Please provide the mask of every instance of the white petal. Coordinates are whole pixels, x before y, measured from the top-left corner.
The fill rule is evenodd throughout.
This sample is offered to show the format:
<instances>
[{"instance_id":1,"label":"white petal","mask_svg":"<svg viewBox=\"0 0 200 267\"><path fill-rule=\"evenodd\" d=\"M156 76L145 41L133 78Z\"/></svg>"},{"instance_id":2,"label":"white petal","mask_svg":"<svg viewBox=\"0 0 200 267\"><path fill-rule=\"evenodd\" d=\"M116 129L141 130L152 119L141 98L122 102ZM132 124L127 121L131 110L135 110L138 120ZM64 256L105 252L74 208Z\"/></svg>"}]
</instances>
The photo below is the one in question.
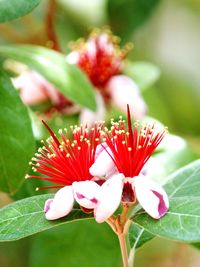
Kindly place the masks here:
<instances>
[{"instance_id":1,"label":"white petal","mask_svg":"<svg viewBox=\"0 0 200 267\"><path fill-rule=\"evenodd\" d=\"M102 51L106 51L107 53L107 47L109 42L108 37L108 35L104 33L100 34L98 37L98 41L99 47L100 47Z\"/></svg>"},{"instance_id":2,"label":"white petal","mask_svg":"<svg viewBox=\"0 0 200 267\"><path fill-rule=\"evenodd\" d=\"M94 210L94 214L95 218L98 223L104 222L106 220L115 212L119 205L121 201L123 187L123 183L124 175L120 173L120 174L115 175L111 178L106 181L101 187L101 191L100 198L99 202L97 206Z\"/></svg>"},{"instance_id":3,"label":"white petal","mask_svg":"<svg viewBox=\"0 0 200 267\"><path fill-rule=\"evenodd\" d=\"M115 165L113 168L108 171L107 172L105 175L106 180L110 178L114 175L119 174L119 172L117 168L116 167Z\"/></svg>"},{"instance_id":4,"label":"white petal","mask_svg":"<svg viewBox=\"0 0 200 267\"><path fill-rule=\"evenodd\" d=\"M91 61L95 60L97 52L96 42L94 38L90 38L87 42L86 44L87 50L87 55L89 56L89 60Z\"/></svg>"},{"instance_id":5,"label":"white petal","mask_svg":"<svg viewBox=\"0 0 200 267\"><path fill-rule=\"evenodd\" d=\"M47 95L45 90L42 89L41 78L38 78L39 74L36 74L36 72L30 71L26 71L16 78L12 79L12 81L15 87L20 90L20 95L23 102L24 103L28 105L32 105L40 103L45 101L48 99L48 95Z\"/></svg>"},{"instance_id":6,"label":"white petal","mask_svg":"<svg viewBox=\"0 0 200 267\"><path fill-rule=\"evenodd\" d=\"M71 186L65 186L56 193L53 199L50 199L46 201L44 209L46 219L50 220L54 220L65 216L68 214L69 214L73 207L74 201L73 191Z\"/></svg>"},{"instance_id":7,"label":"white petal","mask_svg":"<svg viewBox=\"0 0 200 267\"><path fill-rule=\"evenodd\" d=\"M77 64L79 59L79 53L75 51L74 51L70 53L69 53L66 58L67 62L70 64Z\"/></svg>"},{"instance_id":8,"label":"white petal","mask_svg":"<svg viewBox=\"0 0 200 267\"><path fill-rule=\"evenodd\" d=\"M94 122L97 121L103 120L105 116L105 108L103 99L101 95L97 90L95 95L97 106L97 110L94 112L89 109L83 108L80 115L80 123L83 124L87 124L87 127L90 128L91 128Z\"/></svg>"},{"instance_id":9,"label":"white petal","mask_svg":"<svg viewBox=\"0 0 200 267\"><path fill-rule=\"evenodd\" d=\"M106 87L109 91L110 92L113 103L124 112L126 113L127 105L128 103L131 113L132 114L133 114L134 119L139 119L143 118L146 113L147 109L146 105L143 99L140 94L139 89L137 85L133 80L128 77L124 75L116 75L110 79Z\"/></svg>"},{"instance_id":10,"label":"white petal","mask_svg":"<svg viewBox=\"0 0 200 267\"><path fill-rule=\"evenodd\" d=\"M91 166L90 173L95 176L105 176L103 175L105 175L106 179L110 178L115 174L119 173L116 167L113 162L113 159L111 162L111 167L108 168L105 174L104 174L99 175L99 172L98 173L98 175L97 175L96 171L99 171L98 170L95 169L97 165L94 165L94 164ZM95 155L95 162L99 156L105 149L109 151L110 155L112 155L112 153L110 149L109 149L107 144L105 143L107 142L102 142L101 144L97 145ZM102 172L102 168L101 167L100 172ZM104 153L103 154L104 156ZM110 159L109 160L110 162Z\"/></svg>"},{"instance_id":11,"label":"white petal","mask_svg":"<svg viewBox=\"0 0 200 267\"><path fill-rule=\"evenodd\" d=\"M95 160L96 160L103 150L108 148L108 146L106 142L104 142L100 143L99 145L97 145L95 153Z\"/></svg>"},{"instance_id":12,"label":"white petal","mask_svg":"<svg viewBox=\"0 0 200 267\"><path fill-rule=\"evenodd\" d=\"M132 186L135 191L137 200L146 212L152 217L156 219L158 219L164 215L167 211L169 207L169 202L168 197L166 193L162 187L148 178L148 177L144 176L140 176L134 177L133 180Z\"/></svg>"},{"instance_id":13,"label":"white petal","mask_svg":"<svg viewBox=\"0 0 200 267\"><path fill-rule=\"evenodd\" d=\"M37 84L41 91L45 92L46 97L51 100L52 104L56 104L55 105L60 103L60 94L58 90L50 83L41 75L38 73L34 71L31 73L33 73L35 80L36 82L37 80Z\"/></svg>"},{"instance_id":14,"label":"white petal","mask_svg":"<svg viewBox=\"0 0 200 267\"><path fill-rule=\"evenodd\" d=\"M157 169L161 166L158 166L158 163L156 159L152 157L145 163L145 164L140 173L142 175L150 177L150 178L154 176L155 174L156 172L157 174Z\"/></svg>"},{"instance_id":15,"label":"white petal","mask_svg":"<svg viewBox=\"0 0 200 267\"><path fill-rule=\"evenodd\" d=\"M74 192L74 196L76 200L79 204L85 208L89 209L93 209L97 204L99 199L100 187L96 182L92 181L82 181L80 182L74 182L72 185Z\"/></svg>"},{"instance_id":16,"label":"white petal","mask_svg":"<svg viewBox=\"0 0 200 267\"><path fill-rule=\"evenodd\" d=\"M109 147L107 146L99 153L99 149L97 152L97 157L94 163L90 168L89 170L91 175L96 176L103 176L108 174L112 171L115 166L115 165L111 156L112 156L112 153Z\"/></svg>"}]
</instances>

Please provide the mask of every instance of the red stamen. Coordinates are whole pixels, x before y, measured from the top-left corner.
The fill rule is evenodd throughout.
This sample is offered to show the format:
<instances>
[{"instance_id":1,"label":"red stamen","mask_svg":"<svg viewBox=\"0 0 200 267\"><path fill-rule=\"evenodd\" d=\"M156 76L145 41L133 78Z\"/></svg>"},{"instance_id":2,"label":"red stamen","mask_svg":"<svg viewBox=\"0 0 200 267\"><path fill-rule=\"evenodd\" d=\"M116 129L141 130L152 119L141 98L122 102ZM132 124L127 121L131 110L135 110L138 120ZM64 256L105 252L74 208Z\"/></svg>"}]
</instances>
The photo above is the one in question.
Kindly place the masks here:
<instances>
[{"instance_id":1,"label":"red stamen","mask_svg":"<svg viewBox=\"0 0 200 267\"><path fill-rule=\"evenodd\" d=\"M109 79L113 76L122 73L122 62L129 49L128 48L121 50L118 44L119 40L109 32L99 32L101 33L92 32L92 33L86 43L82 43L78 45L75 49L79 54L79 58L77 64L87 75L95 87L100 88L104 88Z\"/></svg>"},{"instance_id":2,"label":"red stamen","mask_svg":"<svg viewBox=\"0 0 200 267\"><path fill-rule=\"evenodd\" d=\"M95 124L91 131L88 130L87 127L75 127L72 131L72 135L71 139L66 129L66 135L60 129L59 133L61 141L58 140L58 139L49 127L44 121L43 123L49 132L51 136L44 145L44 146L37 151L40 153L36 153L36 158L33 158L33 170L42 174L42 176L35 176L37 175L28 176L28 178L36 178L53 182L53 183L62 184L61 188L65 185L71 185L75 181L81 181L88 180L92 179L89 169L94 162L96 148L99 143L100 133L102 129L102 124Z\"/></svg>"},{"instance_id":3,"label":"red stamen","mask_svg":"<svg viewBox=\"0 0 200 267\"><path fill-rule=\"evenodd\" d=\"M112 152L112 157L115 164L119 172L124 174L126 178L127 177L133 177L139 175L143 167L153 153L164 137L166 133L165 129L159 132L155 130L155 125L147 124L143 126L136 123L133 128L130 113L129 106L127 106L127 115L128 125L121 119L117 122L112 122L112 126L110 131L105 132L104 137L108 146Z\"/></svg>"}]
</instances>

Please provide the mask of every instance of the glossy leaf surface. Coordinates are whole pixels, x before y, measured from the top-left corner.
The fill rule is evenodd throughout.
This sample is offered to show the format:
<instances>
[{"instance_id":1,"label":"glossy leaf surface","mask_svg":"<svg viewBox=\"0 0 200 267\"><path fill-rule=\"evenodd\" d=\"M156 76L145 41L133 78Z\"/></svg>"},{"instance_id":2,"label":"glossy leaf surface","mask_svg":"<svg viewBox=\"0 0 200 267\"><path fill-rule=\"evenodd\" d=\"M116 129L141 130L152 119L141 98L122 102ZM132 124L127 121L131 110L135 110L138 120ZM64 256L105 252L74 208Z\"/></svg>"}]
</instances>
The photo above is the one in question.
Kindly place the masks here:
<instances>
[{"instance_id":1,"label":"glossy leaf surface","mask_svg":"<svg viewBox=\"0 0 200 267\"><path fill-rule=\"evenodd\" d=\"M28 172L29 166L28 164L35 151L35 143L32 131L31 124L27 109L23 104L18 94L7 75L0 69L0 126L1 124L0 131L0 191L2 191L10 193L14 193L21 185L24 180L24 175Z\"/></svg>"},{"instance_id":2,"label":"glossy leaf surface","mask_svg":"<svg viewBox=\"0 0 200 267\"><path fill-rule=\"evenodd\" d=\"M189 242L196 242L200 240L200 197L200 192L199 188L200 184L200 160L198 160L180 169L169 177L169 182L165 185L165 189L168 194L170 201L170 208L166 215L160 220L155 220L151 218L144 212L140 211L136 214L134 218L134 222L138 224L144 228L144 229L153 234L171 239L184 241Z\"/></svg>"},{"instance_id":3,"label":"glossy leaf surface","mask_svg":"<svg viewBox=\"0 0 200 267\"><path fill-rule=\"evenodd\" d=\"M43 47L31 45L14 45L10 46L0 46L0 55L21 62L26 65L35 70L42 75L51 83L55 86L55 88L68 98L74 102L84 107L86 107L92 110L96 110L96 104L95 100L94 91L91 84L85 75L80 69L73 65L68 64L66 60L64 55L49 49Z\"/></svg>"},{"instance_id":4,"label":"glossy leaf surface","mask_svg":"<svg viewBox=\"0 0 200 267\"><path fill-rule=\"evenodd\" d=\"M78 208L74 208L69 215L61 219L53 221L49 221L45 219L44 212L44 203L48 198L52 198L52 194L47 194L45 195L41 195L28 198L18 201L5 207L0 210L0 241L11 241L23 238L31 235L57 226L62 224L71 222L77 220L89 218L92 216L84 213Z\"/></svg>"}]
</instances>

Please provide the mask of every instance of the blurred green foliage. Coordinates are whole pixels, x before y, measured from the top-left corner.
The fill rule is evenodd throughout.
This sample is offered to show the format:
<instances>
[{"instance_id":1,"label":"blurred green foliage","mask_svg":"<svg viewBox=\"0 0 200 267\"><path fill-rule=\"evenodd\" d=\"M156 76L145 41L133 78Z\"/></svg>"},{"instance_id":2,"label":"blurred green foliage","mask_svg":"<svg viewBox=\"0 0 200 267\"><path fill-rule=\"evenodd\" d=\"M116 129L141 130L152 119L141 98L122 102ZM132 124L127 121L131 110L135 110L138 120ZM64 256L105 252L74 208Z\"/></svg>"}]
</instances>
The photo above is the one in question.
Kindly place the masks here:
<instances>
[{"instance_id":1,"label":"blurred green foliage","mask_svg":"<svg viewBox=\"0 0 200 267\"><path fill-rule=\"evenodd\" d=\"M129 39L135 30L140 26L147 20L159 3L159 0L151 0L147 1L143 0L137 1L139 0L108 0L108 10L109 24L114 32L116 34L122 37L123 42L125 41L129 41Z\"/></svg>"},{"instance_id":2,"label":"blurred green foliage","mask_svg":"<svg viewBox=\"0 0 200 267\"><path fill-rule=\"evenodd\" d=\"M40 0L28 0L30 1L23 0L17 1L19 0L12 0L6 1L8 0L2 0L0 3L0 11L1 9L0 16L0 22L6 22L11 20L16 19L25 15L30 12L39 4Z\"/></svg>"}]
</instances>

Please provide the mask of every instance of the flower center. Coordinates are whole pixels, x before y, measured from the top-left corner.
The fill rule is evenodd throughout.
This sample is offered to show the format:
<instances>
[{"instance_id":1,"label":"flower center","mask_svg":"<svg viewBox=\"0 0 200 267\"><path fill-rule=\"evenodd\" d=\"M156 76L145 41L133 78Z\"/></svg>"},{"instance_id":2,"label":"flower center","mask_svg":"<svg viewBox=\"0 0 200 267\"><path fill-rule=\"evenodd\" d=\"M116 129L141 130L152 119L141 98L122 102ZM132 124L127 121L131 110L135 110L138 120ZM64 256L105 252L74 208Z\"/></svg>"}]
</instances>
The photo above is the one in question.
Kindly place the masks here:
<instances>
[{"instance_id":1,"label":"flower center","mask_svg":"<svg viewBox=\"0 0 200 267\"><path fill-rule=\"evenodd\" d=\"M124 178L128 181L123 183L125 184L124 185L122 195L122 202L129 203L135 203L136 201L136 199L135 192L133 191L131 183L129 181L133 179L131 178Z\"/></svg>"}]
</instances>

